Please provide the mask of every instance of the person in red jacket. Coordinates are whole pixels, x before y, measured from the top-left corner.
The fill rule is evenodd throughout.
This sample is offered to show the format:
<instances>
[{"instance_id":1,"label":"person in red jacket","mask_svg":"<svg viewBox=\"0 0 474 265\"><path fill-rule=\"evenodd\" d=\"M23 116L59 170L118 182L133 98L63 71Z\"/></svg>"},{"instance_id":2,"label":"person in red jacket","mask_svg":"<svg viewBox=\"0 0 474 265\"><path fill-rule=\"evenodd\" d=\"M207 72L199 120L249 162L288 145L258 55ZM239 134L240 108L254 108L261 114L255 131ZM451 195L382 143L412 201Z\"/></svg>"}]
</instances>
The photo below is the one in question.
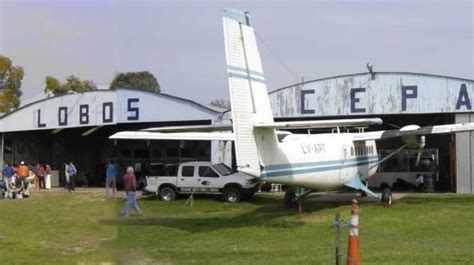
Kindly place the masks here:
<instances>
[{"instance_id":1,"label":"person in red jacket","mask_svg":"<svg viewBox=\"0 0 474 265\"><path fill-rule=\"evenodd\" d=\"M127 217L129 216L129 212L128 211L130 207L134 208L138 215L139 215L143 214L137 203L136 198L135 191L136 193L136 179L134 174L134 170L131 166L127 168L127 172L124 176L123 179L124 189L126 193L127 197L124 207L122 211L123 216Z\"/></svg>"},{"instance_id":2,"label":"person in red jacket","mask_svg":"<svg viewBox=\"0 0 474 265\"><path fill-rule=\"evenodd\" d=\"M43 163L42 162L38 162L35 168L35 172L38 179L38 189L44 189L46 188L45 181L46 169Z\"/></svg>"}]
</instances>

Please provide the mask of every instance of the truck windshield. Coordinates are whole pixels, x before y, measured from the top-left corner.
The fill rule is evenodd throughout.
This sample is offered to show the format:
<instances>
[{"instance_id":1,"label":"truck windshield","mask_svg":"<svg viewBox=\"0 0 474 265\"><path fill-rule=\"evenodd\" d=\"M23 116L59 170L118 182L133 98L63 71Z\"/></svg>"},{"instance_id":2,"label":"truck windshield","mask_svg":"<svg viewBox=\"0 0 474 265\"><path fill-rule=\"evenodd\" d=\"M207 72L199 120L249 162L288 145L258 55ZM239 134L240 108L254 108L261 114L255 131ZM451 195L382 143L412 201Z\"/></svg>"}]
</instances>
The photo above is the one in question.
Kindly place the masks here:
<instances>
[{"instance_id":1,"label":"truck windshield","mask_svg":"<svg viewBox=\"0 0 474 265\"><path fill-rule=\"evenodd\" d=\"M226 176L231 174L234 173L232 169L226 165L222 163L221 163L211 166L222 176Z\"/></svg>"}]
</instances>

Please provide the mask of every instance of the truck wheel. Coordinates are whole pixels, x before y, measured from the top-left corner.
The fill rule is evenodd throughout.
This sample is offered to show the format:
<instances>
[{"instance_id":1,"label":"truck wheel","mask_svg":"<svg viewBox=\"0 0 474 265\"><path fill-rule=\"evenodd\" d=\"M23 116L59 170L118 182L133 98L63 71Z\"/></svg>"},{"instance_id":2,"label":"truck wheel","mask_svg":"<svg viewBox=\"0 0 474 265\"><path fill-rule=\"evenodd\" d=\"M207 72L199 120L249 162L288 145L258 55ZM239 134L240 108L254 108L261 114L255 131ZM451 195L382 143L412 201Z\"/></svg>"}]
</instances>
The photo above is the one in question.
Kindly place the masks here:
<instances>
[{"instance_id":1,"label":"truck wheel","mask_svg":"<svg viewBox=\"0 0 474 265\"><path fill-rule=\"evenodd\" d=\"M229 202L236 203L240 202L241 198L241 193L239 189L235 187L229 187L225 189L223 194L223 198L225 202Z\"/></svg>"},{"instance_id":2,"label":"truck wheel","mask_svg":"<svg viewBox=\"0 0 474 265\"><path fill-rule=\"evenodd\" d=\"M170 187L162 187L164 188L160 189L159 196L160 200L165 201L171 201L175 199L176 198L176 194L175 190Z\"/></svg>"}]
</instances>

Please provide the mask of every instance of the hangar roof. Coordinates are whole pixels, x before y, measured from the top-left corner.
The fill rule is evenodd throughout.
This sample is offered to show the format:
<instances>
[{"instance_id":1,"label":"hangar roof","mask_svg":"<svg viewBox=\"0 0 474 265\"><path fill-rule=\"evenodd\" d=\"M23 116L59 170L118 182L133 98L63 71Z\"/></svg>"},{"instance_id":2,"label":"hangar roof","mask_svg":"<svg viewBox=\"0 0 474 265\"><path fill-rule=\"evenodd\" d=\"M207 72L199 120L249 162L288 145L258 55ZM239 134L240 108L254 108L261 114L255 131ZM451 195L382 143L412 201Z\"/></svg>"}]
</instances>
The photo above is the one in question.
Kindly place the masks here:
<instances>
[{"instance_id":1,"label":"hangar roof","mask_svg":"<svg viewBox=\"0 0 474 265\"><path fill-rule=\"evenodd\" d=\"M270 92L270 99L275 117L280 118L307 117L321 117L353 115L372 115L426 113L450 113L473 112L474 96L474 80L437 75L405 72L376 72L372 74L368 73L361 73L331 77L308 81L281 88Z\"/></svg>"},{"instance_id":2,"label":"hangar roof","mask_svg":"<svg viewBox=\"0 0 474 265\"><path fill-rule=\"evenodd\" d=\"M0 117L0 132L22 131L44 129L52 129L111 125L121 123L138 123L170 121L213 120L222 113L190 100L161 93L157 93L141 90L123 89L115 90L98 90L81 93L69 94L42 99L25 105L11 112Z\"/></svg>"}]
</instances>

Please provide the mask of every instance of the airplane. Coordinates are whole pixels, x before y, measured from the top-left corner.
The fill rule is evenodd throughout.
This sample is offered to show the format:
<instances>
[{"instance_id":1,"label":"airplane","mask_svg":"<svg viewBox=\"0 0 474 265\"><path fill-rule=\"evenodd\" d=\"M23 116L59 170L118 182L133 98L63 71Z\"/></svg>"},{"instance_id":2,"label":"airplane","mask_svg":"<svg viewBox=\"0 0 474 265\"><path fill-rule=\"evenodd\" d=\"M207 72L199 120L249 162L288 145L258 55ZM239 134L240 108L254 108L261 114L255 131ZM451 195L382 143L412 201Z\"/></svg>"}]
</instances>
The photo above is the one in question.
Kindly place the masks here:
<instances>
[{"instance_id":1,"label":"airplane","mask_svg":"<svg viewBox=\"0 0 474 265\"><path fill-rule=\"evenodd\" d=\"M374 175L379 164L406 148L421 150L425 145L425 135L474 131L474 123L455 124L423 127L415 125L409 125L400 129L365 132L364 127L383 124L380 118L372 118L275 122L270 103L255 33L250 21L250 13L232 9L223 9L223 19L227 67L231 106L232 125L213 125L151 128L139 131L130 131L118 132L108 138L113 139L235 141L236 170L272 183L277 183L293 187L286 191L284 201L289 206L293 206L308 194L314 191L337 190L344 186L365 192L368 195L381 199L383 206L391 206L392 196L390 189L384 189L380 198L366 186L365 181ZM402 146L381 160L378 155L376 141L399 137L404 141ZM331 133L310 134L295 134L285 131L299 129L315 129L317 128L334 128ZM295 187L302 187L307 190L297 198ZM358 132L346 132L346 128L358 128Z\"/></svg>"}]
</instances>

